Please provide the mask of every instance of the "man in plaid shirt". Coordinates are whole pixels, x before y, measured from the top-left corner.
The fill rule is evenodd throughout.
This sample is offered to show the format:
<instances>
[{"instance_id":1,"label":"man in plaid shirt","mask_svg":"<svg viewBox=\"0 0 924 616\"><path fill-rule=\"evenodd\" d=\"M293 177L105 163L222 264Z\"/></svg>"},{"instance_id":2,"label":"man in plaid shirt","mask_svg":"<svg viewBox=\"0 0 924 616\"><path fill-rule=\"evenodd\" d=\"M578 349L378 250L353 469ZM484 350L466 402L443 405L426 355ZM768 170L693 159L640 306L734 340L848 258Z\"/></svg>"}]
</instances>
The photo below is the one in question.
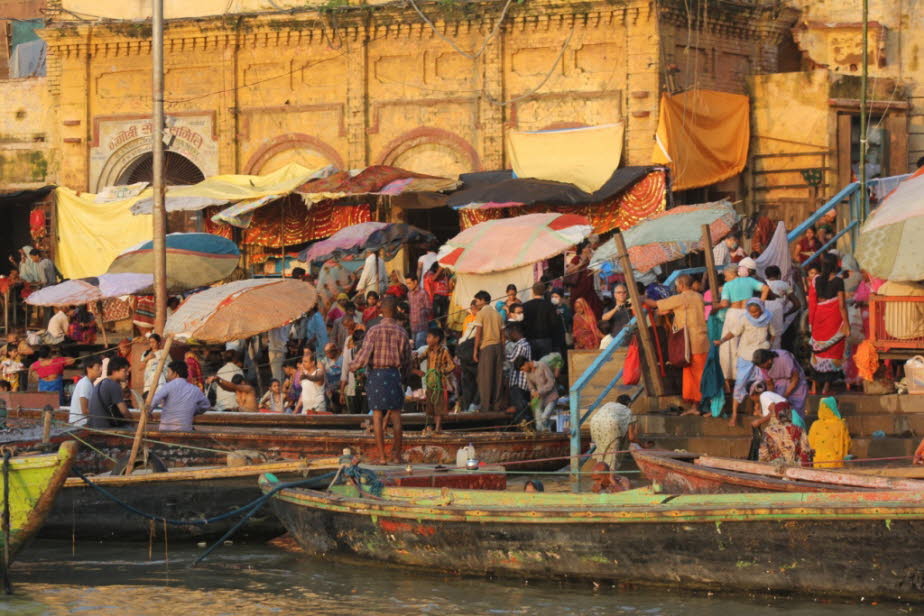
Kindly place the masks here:
<instances>
[{"instance_id":1,"label":"man in plaid shirt","mask_svg":"<svg viewBox=\"0 0 924 616\"><path fill-rule=\"evenodd\" d=\"M366 393L369 407L373 412L373 425L378 454L377 463L385 463L384 427L387 415L391 419L394 435L394 440L390 458L391 463L401 463L402 437L401 411L404 406L404 392L403 383L410 370L412 357L410 343L406 330L395 321L396 304L393 297L387 295L380 307L382 319L380 323L370 328L365 337L362 347L349 366L352 372L367 366Z\"/></svg>"},{"instance_id":2,"label":"man in plaid shirt","mask_svg":"<svg viewBox=\"0 0 924 616\"><path fill-rule=\"evenodd\" d=\"M409 272L405 277L405 283L408 289L407 299L410 309L409 316L412 339L416 348L426 345L426 336L431 318L431 300L426 291L419 286L417 278Z\"/></svg>"},{"instance_id":3,"label":"man in plaid shirt","mask_svg":"<svg viewBox=\"0 0 924 616\"><path fill-rule=\"evenodd\" d=\"M509 390L509 396L511 407L507 411L515 413L513 421L517 422L529 416L530 395L525 373L513 368L516 359L522 357L527 361L531 361L531 346L524 336L524 328L520 322L509 322L506 327L506 332L508 340L505 351L505 364L504 368L507 372L507 379Z\"/></svg>"}]
</instances>

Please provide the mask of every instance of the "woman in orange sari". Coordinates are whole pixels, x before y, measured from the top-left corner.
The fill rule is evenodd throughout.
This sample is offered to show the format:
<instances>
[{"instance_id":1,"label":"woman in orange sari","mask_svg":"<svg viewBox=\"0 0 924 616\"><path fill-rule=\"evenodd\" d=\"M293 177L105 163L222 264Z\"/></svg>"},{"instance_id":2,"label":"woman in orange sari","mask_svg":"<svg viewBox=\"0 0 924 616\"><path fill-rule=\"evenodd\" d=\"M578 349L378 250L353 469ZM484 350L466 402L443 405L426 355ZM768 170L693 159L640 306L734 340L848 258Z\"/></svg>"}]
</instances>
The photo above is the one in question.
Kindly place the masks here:
<instances>
[{"instance_id":1,"label":"woman in orange sari","mask_svg":"<svg viewBox=\"0 0 924 616\"><path fill-rule=\"evenodd\" d=\"M593 350L598 349L603 336L597 325L596 318L587 301L583 298L577 298L574 302L573 331L574 349Z\"/></svg>"}]
</instances>

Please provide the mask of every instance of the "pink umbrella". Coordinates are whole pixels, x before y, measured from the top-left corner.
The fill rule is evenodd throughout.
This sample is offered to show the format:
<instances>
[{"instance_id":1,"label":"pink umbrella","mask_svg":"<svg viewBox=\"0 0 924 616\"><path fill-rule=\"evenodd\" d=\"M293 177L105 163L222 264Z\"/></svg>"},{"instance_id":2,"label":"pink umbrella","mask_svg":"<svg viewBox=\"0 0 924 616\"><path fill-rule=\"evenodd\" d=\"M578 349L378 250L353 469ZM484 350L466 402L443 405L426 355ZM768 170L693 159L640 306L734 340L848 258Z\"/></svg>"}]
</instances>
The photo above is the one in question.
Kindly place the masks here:
<instances>
[{"instance_id":1,"label":"pink umbrella","mask_svg":"<svg viewBox=\"0 0 924 616\"><path fill-rule=\"evenodd\" d=\"M483 222L467 229L448 241L439 251L439 263L461 273L484 274L517 268L544 260L562 253L570 247L579 243L592 233L592 226L587 218L575 214L539 213Z\"/></svg>"},{"instance_id":2,"label":"pink umbrella","mask_svg":"<svg viewBox=\"0 0 924 616\"><path fill-rule=\"evenodd\" d=\"M29 304L43 306L76 305L88 304L105 299L138 293L149 290L153 284L153 275L148 273L115 273L106 274L96 277L68 280L56 285L46 287L32 293L24 300Z\"/></svg>"},{"instance_id":3,"label":"pink umbrella","mask_svg":"<svg viewBox=\"0 0 924 616\"><path fill-rule=\"evenodd\" d=\"M436 238L431 233L403 223L366 222L345 227L327 239L314 243L299 255L300 260L307 262L322 263L330 259L339 259L350 256L357 258L362 258L373 252L381 250L385 252L384 259L391 259L402 245L410 243L418 243L435 242Z\"/></svg>"}]
</instances>

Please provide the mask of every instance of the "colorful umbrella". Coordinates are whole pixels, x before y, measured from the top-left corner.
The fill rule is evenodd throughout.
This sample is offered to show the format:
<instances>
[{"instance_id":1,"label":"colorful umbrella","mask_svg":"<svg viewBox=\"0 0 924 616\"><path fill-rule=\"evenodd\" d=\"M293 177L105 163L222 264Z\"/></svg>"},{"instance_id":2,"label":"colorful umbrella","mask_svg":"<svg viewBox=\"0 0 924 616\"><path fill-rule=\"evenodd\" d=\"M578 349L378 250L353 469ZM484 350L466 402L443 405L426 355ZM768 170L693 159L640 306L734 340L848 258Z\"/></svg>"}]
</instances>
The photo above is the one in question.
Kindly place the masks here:
<instances>
[{"instance_id":1,"label":"colorful umbrella","mask_svg":"<svg viewBox=\"0 0 924 616\"><path fill-rule=\"evenodd\" d=\"M737 222L738 216L730 202L725 200L706 204L679 206L655 216L621 233L628 250L633 269L640 272L646 272L654 267L680 258L692 252L703 250L702 239L702 224L709 224L713 244L717 243L728 234ZM617 250L614 238L610 239L596 250L591 261L591 267L599 270L606 264L617 259Z\"/></svg>"},{"instance_id":2,"label":"colorful umbrella","mask_svg":"<svg viewBox=\"0 0 924 616\"><path fill-rule=\"evenodd\" d=\"M467 229L448 241L439 251L438 258L440 264L461 273L483 274L520 267L541 261L557 255L580 242L592 233L592 227L587 218L572 214L540 213L483 222Z\"/></svg>"},{"instance_id":3,"label":"colorful umbrella","mask_svg":"<svg viewBox=\"0 0 924 616\"><path fill-rule=\"evenodd\" d=\"M166 236L167 252L167 278L168 292L177 293L209 285L225 278L231 274L239 263L240 251L234 242L225 238L207 233L174 233ZM153 273L153 241L147 241L123 251L112 263L109 268L108 273L142 272Z\"/></svg>"},{"instance_id":4,"label":"colorful umbrella","mask_svg":"<svg viewBox=\"0 0 924 616\"><path fill-rule=\"evenodd\" d=\"M343 228L329 238L315 243L299 255L299 259L305 262L322 263L330 259L341 259L347 257L363 258L372 252L383 251L385 260L391 259L402 245L410 243L427 243L436 241L435 235L415 227L402 223L365 222Z\"/></svg>"},{"instance_id":5,"label":"colorful umbrella","mask_svg":"<svg viewBox=\"0 0 924 616\"><path fill-rule=\"evenodd\" d=\"M924 192L924 168L900 183L898 187L888 195L861 228L855 255L863 270L877 277L897 281L916 281L924 279Z\"/></svg>"},{"instance_id":6,"label":"colorful umbrella","mask_svg":"<svg viewBox=\"0 0 924 616\"><path fill-rule=\"evenodd\" d=\"M168 319L163 332L168 335L218 343L247 338L290 323L312 308L316 301L316 291L311 284L291 279L251 279L232 282L193 294Z\"/></svg>"},{"instance_id":7,"label":"colorful umbrella","mask_svg":"<svg viewBox=\"0 0 924 616\"><path fill-rule=\"evenodd\" d=\"M58 284L40 289L30 294L25 301L29 304L43 306L78 305L90 303L113 297L119 297L149 291L154 283L152 274L127 273L105 274L95 277L68 280Z\"/></svg>"}]
</instances>

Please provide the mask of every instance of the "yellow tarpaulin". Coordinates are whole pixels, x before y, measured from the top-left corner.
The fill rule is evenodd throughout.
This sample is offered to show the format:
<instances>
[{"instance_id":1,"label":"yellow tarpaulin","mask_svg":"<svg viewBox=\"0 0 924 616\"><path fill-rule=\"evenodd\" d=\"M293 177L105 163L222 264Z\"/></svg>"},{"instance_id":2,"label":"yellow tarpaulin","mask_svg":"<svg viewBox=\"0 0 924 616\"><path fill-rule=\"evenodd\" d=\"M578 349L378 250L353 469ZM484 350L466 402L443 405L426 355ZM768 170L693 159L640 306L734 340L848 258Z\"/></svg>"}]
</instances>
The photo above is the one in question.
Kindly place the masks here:
<instances>
[{"instance_id":1,"label":"yellow tarpaulin","mask_svg":"<svg viewBox=\"0 0 924 616\"><path fill-rule=\"evenodd\" d=\"M592 193L601 187L612 175L619 165L622 151L624 128L622 123L591 127L553 131L523 132L508 132L507 147L512 167L517 177L557 181L574 184L586 192Z\"/></svg>"},{"instance_id":2,"label":"yellow tarpaulin","mask_svg":"<svg viewBox=\"0 0 924 616\"><path fill-rule=\"evenodd\" d=\"M674 95L662 95L656 141L652 158L654 163L668 164L672 171L672 186L675 191L710 185L731 177L741 172L746 164L750 133L749 124L749 100L747 96L707 90L692 90Z\"/></svg>"},{"instance_id":3,"label":"yellow tarpaulin","mask_svg":"<svg viewBox=\"0 0 924 616\"><path fill-rule=\"evenodd\" d=\"M152 238L152 219L150 215L132 215L131 208L140 197L105 203L96 203L94 194L79 194L67 188L59 187L56 191L57 211L56 216L59 241L57 245L56 260L59 269L66 278L76 278L101 275L106 272L113 259L125 249Z\"/></svg>"},{"instance_id":4,"label":"yellow tarpaulin","mask_svg":"<svg viewBox=\"0 0 924 616\"><path fill-rule=\"evenodd\" d=\"M258 200L264 201L269 197L281 197L292 193L297 188L308 181L324 177L334 170L332 166L313 170L291 163L267 175L220 175L210 177L194 185L169 187L166 192L166 207L168 211L199 210L209 206ZM151 191L146 191L133 209L135 213L150 214L153 204Z\"/></svg>"}]
</instances>

